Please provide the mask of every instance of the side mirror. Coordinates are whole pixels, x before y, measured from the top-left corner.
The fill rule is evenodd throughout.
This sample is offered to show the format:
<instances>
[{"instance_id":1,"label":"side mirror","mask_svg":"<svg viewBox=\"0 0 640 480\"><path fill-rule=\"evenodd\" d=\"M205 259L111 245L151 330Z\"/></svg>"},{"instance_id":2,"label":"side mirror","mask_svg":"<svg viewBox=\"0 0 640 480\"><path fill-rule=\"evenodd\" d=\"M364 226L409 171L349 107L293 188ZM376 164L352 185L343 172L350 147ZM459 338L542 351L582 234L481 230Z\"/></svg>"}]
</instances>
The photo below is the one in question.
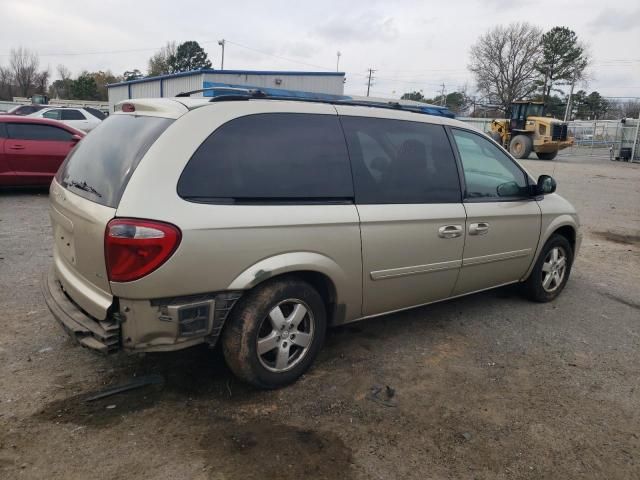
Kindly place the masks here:
<instances>
[{"instance_id":1,"label":"side mirror","mask_svg":"<svg viewBox=\"0 0 640 480\"><path fill-rule=\"evenodd\" d=\"M540 175L537 182L536 189L536 195L544 195L554 193L556 190L557 185L555 180L551 176L547 175Z\"/></svg>"},{"instance_id":2,"label":"side mirror","mask_svg":"<svg viewBox=\"0 0 640 480\"><path fill-rule=\"evenodd\" d=\"M83 137L77 134L73 134L71 138L71 142L76 143L78 143Z\"/></svg>"}]
</instances>

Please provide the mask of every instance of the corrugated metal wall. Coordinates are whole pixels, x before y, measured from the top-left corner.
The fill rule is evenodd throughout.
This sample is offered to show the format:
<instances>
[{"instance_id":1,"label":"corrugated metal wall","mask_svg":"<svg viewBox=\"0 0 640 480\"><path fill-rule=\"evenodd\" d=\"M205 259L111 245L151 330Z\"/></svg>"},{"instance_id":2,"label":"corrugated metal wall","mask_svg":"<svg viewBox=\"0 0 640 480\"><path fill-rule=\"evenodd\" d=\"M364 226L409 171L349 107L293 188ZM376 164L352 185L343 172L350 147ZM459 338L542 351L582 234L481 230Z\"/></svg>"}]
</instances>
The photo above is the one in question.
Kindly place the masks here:
<instances>
[{"instance_id":1,"label":"corrugated metal wall","mask_svg":"<svg viewBox=\"0 0 640 480\"><path fill-rule=\"evenodd\" d=\"M276 88L330 94L342 95L344 92L343 76L282 75L223 74L214 73L204 73L204 81L271 88Z\"/></svg>"},{"instance_id":2,"label":"corrugated metal wall","mask_svg":"<svg viewBox=\"0 0 640 480\"><path fill-rule=\"evenodd\" d=\"M113 111L114 104L129 98L145 98L172 97L180 93L202 88L204 81L259 87L274 88L340 95L344 93L343 76L333 75L286 75L270 74L266 75L227 73L193 73L195 74L146 81L111 87L108 89L110 110ZM203 96L197 94L193 96Z\"/></svg>"},{"instance_id":3,"label":"corrugated metal wall","mask_svg":"<svg viewBox=\"0 0 640 480\"><path fill-rule=\"evenodd\" d=\"M131 98L156 98L161 96L160 84L160 80L151 81L131 84Z\"/></svg>"},{"instance_id":4,"label":"corrugated metal wall","mask_svg":"<svg viewBox=\"0 0 640 480\"><path fill-rule=\"evenodd\" d=\"M109 110L113 113L113 108L115 104L123 100L128 99L128 85L121 85L123 86L109 87L108 92Z\"/></svg>"},{"instance_id":5,"label":"corrugated metal wall","mask_svg":"<svg viewBox=\"0 0 640 480\"><path fill-rule=\"evenodd\" d=\"M203 82L203 76L200 72L196 74L172 78L167 78L163 80L163 97L172 97L182 92L190 91L202 88ZM197 97L202 95L193 95Z\"/></svg>"}]
</instances>

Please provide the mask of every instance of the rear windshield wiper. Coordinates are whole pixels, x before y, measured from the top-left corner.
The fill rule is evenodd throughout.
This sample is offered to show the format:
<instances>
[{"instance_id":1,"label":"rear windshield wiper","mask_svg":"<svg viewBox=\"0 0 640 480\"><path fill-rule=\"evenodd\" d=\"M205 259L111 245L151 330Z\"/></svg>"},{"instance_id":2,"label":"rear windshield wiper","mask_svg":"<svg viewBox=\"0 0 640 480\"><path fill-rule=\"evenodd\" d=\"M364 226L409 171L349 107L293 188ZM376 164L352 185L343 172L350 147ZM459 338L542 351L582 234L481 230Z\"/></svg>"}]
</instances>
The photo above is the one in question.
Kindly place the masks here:
<instances>
[{"instance_id":1,"label":"rear windshield wiper","mask_svg":"<svg viewBox=\"0 0 640 480\"><path fill-rule=\"evenodd\" d=\"M102 197L102 195L94 188L86 183L86 181L80 182L73 180L69 182L66 182L68 186L71 186L76 188L93 194L98 197Z\"/></svg>"}]
</instances>

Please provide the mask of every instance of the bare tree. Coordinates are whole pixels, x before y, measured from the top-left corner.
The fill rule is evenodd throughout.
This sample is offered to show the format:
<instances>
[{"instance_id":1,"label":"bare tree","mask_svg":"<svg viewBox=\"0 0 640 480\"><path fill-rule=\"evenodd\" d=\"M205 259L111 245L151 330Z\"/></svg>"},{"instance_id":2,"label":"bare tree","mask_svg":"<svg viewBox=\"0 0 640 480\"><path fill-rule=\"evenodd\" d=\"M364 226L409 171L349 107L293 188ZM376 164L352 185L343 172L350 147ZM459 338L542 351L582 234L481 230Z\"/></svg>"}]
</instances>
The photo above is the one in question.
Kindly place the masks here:
<instances>
[{"instance_id":1,"label":"bare tree","mask_svg":"<svg viewBox=\"0 0 640 480\"><path fill-rule=\"evenodd\" d=\"M13 77L12 73L9 68L7 68L0 66L0 99L4 99L11 100L13 93Z\"/></svg>"},{"instance_id":2,"label":"bare tree","mask_svg":"<svg viewBox=\"0 0 640 480\"><path fill-rule=\"evenodd\" d=\"M17 86L20 93L27 98L36 78L39 64L39 59L36 53L22 47L11 50L10 61L10 65L16 86Z\"/></svg>"},{"instance_id":3,"label":"bare tree","mask_svg":"<svg viewBox=\"0 0 640 480\"><path fill-rule=\"evenodd\" d=\"M72 79L70 70L66 66L59 64L56 68L57 73L59 78L52 83L49 89L49 96L52 98L68 99L70 96L71 85L73 81Z\"/></svg>"},{"instance_id":4,"label":"bare tree","mask_svg":"<svg viewBox=\"0 0 640 480\"><path fill-rule=\"evenodd\" d=\"M56 69L59 77L64 82L71 80L71 73L69 69L64 65L63 64L59 64Z\"/></svg>"},{"instance_id":5,"label":"bare tree","mask_svg":"<svg viewBox=\"0 0 640 480\"><path fill-rule=\"evenodd\" d=\"M47 94L47 90L49 82L50 73L48 67L47 69L37 73L34 78L34 83L35 93Z\"/></svg>"},{"instance_id":6,"label":"bare tree","mask_svg":"<svg viewBox=\"0 0 640 480\"><path fill-rule=\"evenodd\" d=\"M499 103L508 112L512 101L530 96L537 88L540 75L536 68L542 53L541 41L542 35L541 29L527 23L516 23L505 26L497 26L480 37L477 43L472 46L470 53L471 61L468 67L475 76L478 90L492 101Z\"/></svg>"},{"instance_id":7,"label":"bare tree","mask_svg":"<svg viewBox=\"0 0 640 480\"><path fill-rule=\"evenodd\" d=\"M170 72L169 61L170 57L175 57L177 47L175 42L167 42L167 44L163 47L150 58L148 62L148 76L155 76L165 74Z\"/></svg>"}]
</instances>

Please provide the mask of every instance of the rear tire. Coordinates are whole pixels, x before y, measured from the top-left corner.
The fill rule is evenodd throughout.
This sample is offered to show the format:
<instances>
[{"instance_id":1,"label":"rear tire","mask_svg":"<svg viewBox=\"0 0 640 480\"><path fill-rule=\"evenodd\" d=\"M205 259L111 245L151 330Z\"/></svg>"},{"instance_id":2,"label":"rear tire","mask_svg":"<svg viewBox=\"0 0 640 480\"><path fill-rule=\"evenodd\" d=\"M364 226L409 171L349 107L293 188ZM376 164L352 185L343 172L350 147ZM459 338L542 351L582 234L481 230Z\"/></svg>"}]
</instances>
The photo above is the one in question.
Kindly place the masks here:
<instances>
[{"instance_id":1,"label":"rear tire","mask_svg":"<svg viewBox=\"0 0 640 480\"><path fill-rule=\"evenodd\" d=\"M509 147L509 153L517 159L524 159L528 158L532 150L532 141L530 137L526 135L516 135L511 141Z\"/></svg>"},{"instance_id":2,"label":"rear tire","mask_svg":"<svg viewBox=\"0 0 640 480\"><path fill-rule=\"evenodd\" d=\"M545 152L547 153L540 152L536 152L537 157L541 160L552 160L557 156L558 152L559 151L555 151L553 152Z\"/></svg>"},{"instance_id":3,"label":"rear tire","mask_svg":"<svg viewBox=\"0 0 640 480\"><path fill-rule=\"evenodd\" d=\"M324 341L326 326L326 309L322 297L312 286L305 282L293 277L268 281L246 294L235 307L222 335L222 346L226 362L235 375L244 381L261 389L272 389L288 385L296 380L307 371L315 359Z\"/></svg>"},{"instance_id":4,"label":"rear tire","mask_svg":"<svg viewBox=\"0 0 640 480\"><path fill-rule=\"evenodd\" d=\"M564 288L568 280L570 274L573 261L573 250L568 240L562 235L554 234L545 244L528 279L524 282L523 287L525 295L532 301L544 303L549 302L557 298Z\"/></svg>"}]
</instances>

